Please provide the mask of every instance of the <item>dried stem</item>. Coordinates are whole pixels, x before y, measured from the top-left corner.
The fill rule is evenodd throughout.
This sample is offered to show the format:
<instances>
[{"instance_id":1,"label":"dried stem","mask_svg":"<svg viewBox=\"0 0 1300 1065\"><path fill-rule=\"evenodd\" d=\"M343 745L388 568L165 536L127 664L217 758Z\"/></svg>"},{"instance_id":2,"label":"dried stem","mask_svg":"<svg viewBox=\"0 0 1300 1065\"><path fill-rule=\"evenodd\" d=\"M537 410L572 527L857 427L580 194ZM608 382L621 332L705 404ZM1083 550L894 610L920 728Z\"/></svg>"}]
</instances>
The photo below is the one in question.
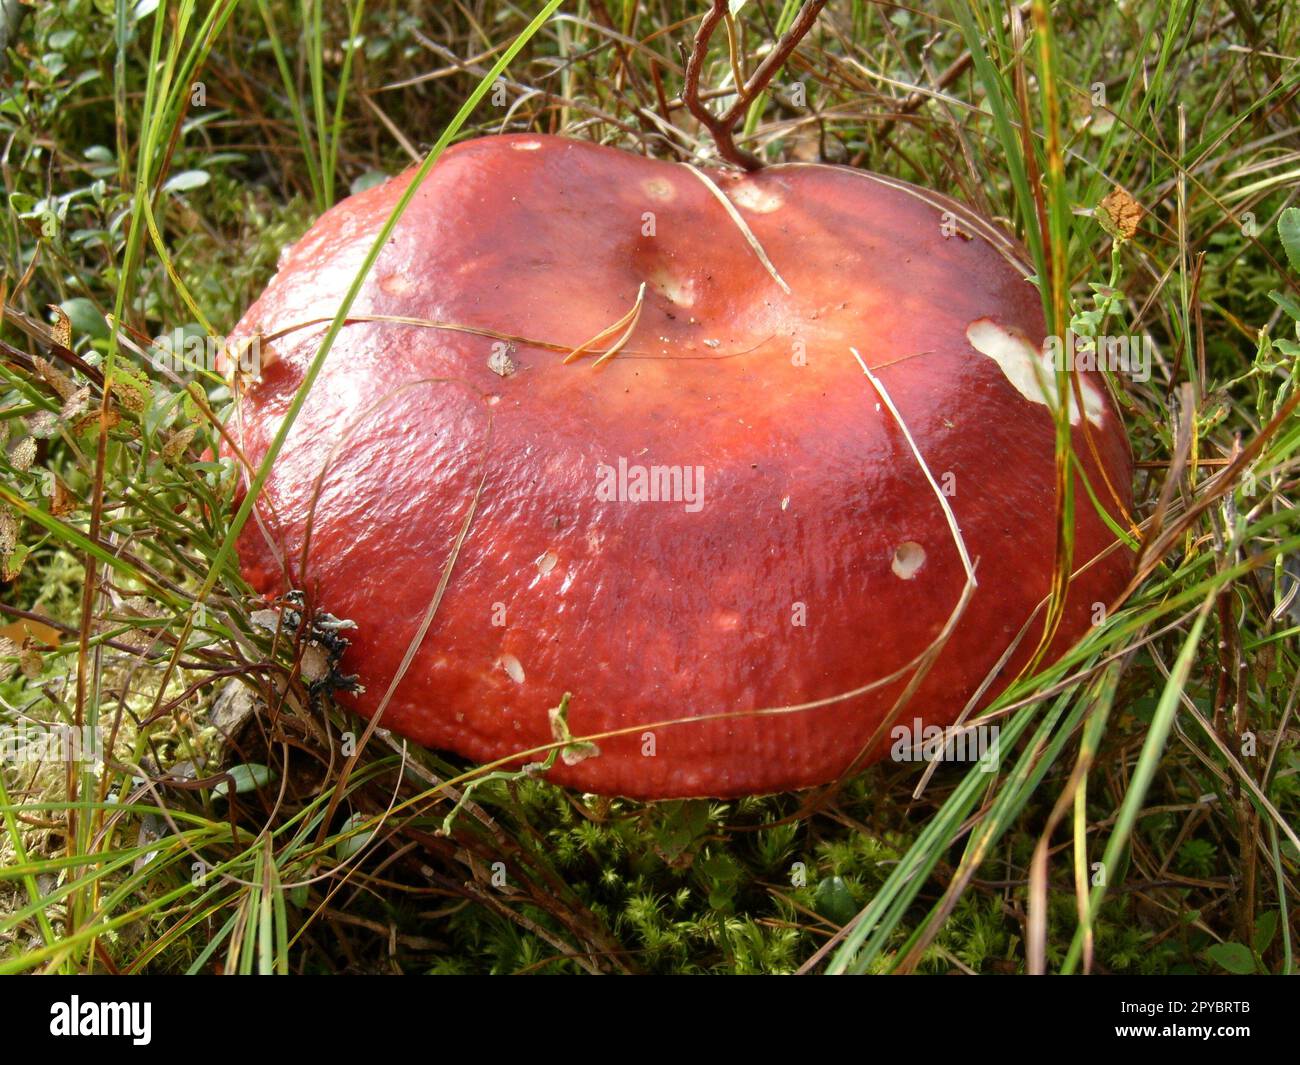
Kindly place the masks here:
<instances>
[{"instance_id":1,"label":"dried stem","mask_svg":"<svg viewBox=\"0 0 1300 1065\"><path fill-rule=\"evenodd\" d=\"M827 0L806 0L788 30L778 41L770 53L743 85L736 83L736 100L720 115L716 115L705 106L700 98L700 76L712 36L728 12L728 0L712 0L711 8L702 21L694 39L693 48L687 62L682 100L692 115L708 129L722 158L747 170L758 170L763 165L757 157L735 146L733 132L751 104L765 88L812 26Z\"/></svg>"}]
</instances>

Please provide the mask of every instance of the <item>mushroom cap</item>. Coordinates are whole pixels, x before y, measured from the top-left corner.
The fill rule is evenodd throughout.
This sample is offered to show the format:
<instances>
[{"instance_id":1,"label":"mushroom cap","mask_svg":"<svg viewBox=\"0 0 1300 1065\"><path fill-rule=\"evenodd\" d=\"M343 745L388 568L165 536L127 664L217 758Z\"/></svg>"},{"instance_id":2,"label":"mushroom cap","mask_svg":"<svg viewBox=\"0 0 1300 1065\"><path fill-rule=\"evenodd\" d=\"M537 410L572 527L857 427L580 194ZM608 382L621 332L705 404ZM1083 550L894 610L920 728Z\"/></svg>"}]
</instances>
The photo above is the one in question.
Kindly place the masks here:
<instances>
[{"instance_id":1,"label":"mushroom cap","mask_svg":"<svg viewBox=\"0 0 1300 1065\"><path fill-rule=\"evenodd\" d=\"M775 165L750 175L698 170L564 138L513 134L468 141L447 151L418 190L367 279L238 542L245 577L264 595L302 588L314 606L357 623L342 664L366 689L342 700L366 716L376 713L413 642L419 646L382 712L381 726L428 746L491 762L553 742L550 711L567 694L571 735L597 736L598 755L558 759L547 778L589 792L647 798L757 794L821 784L889 753L886 717L947 726L976 694L983 704L1030 660L1039 643L1054 564L1057 516L1053 412L1032 371L1045 335L1040 300L1019 247L989 222L946 197L864 171L814 164ZM260 462L363 258L412 176L410 172L336 205L293 248L232 339L261 339L262 373L242 397L231 430L252 464ZM1075 575L1048 656L1058 656L1126 586L1133 565L1076 480ZM1130 446L1100 374L1083 371L1071 413L1077 466L1118 523L1132 491ZM960 605L968 578L940 493L975 566L977 585L925 677L898 709L913 672ZM419 635L449 565L451 575L422 640ZM606 337L568 363L565 355L604 330ZM632 325L623 348L600 359Z\"/></svg>"}]
</instances>

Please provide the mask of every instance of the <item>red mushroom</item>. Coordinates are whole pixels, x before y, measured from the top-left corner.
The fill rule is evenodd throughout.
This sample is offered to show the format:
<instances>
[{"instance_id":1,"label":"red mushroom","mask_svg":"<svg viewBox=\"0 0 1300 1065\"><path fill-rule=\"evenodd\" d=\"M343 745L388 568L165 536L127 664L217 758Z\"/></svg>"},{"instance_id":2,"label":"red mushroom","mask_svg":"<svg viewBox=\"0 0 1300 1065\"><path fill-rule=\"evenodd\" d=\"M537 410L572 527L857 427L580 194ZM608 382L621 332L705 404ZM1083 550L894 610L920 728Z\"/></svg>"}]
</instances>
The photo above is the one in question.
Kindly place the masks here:
<instances>
[{"instance_id":1,"label":"red mushroom","mask_svg":"<svg viewBox=\"0 0 1300 1065\"><path fill-rule=\"evenodd\" d=\"M780 164L749 175L704 171L553 136L513 135L472 140L446 152L417 193L371 272L273 469L239 545L246 578L266 595L301 588L316 607L357 623L343 664L366 688L343 700L402 736L486 762L551 744L564 693L571 735L599 737L555 764L548 779L588 791L646 798L738 795L815 786L889 752L881 727L894 712L933 726L951 723L974 696L986 701L1030 661L1040 641L1054 566L1057 515L1053 405L1041 385L1043 313L1020 248L986 220L943 196L861 171L824 165ZM410 179L409 174L350 198L325 214L291 251L235 339L262 338L262 372L243 395L233 428L250 462L259 463L368 248ZM1133 562L1076 481L1075 575L1048 655L1059 655L1125 587ZM1083 372L1069 409L1078 464L1097 498L1122 525L1132 477L1128 441L1099 374Z\"/></svg>"}]
</instances>

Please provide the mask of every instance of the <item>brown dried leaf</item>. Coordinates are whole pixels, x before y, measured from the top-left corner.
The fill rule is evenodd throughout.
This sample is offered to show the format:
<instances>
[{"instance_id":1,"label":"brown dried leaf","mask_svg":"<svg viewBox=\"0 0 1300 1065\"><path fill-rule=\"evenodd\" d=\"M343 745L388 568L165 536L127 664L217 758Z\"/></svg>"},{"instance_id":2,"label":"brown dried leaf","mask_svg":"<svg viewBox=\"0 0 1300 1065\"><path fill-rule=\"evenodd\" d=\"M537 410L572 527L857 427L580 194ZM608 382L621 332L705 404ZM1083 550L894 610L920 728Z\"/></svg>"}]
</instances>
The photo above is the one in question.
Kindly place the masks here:
<instances>
[{"instance_id":1,"label":"brown dried leaf","mask_svg":"<svg viewBox=\"0 0 1300 1065\"><path fill-rule=\"evenodd\" d=\"M72 328L70 320L66 312L60 307L56 305L47 305L56 319L51 328L55 343L64 348L71 349L72 345Z\"/></svg>"},{"instance_id":2,"label":"brown dried leaf","mask_svg":"<svg viewBox=\"0 0 1300 1065\"><path fill-rule=\"evenodd\" d=\"M0 639L9 639L25 647L30 646L52 649L59 647L61 637L58 630L41 622L25 618L21 618L0 628Z\"/></svg>"},{"instance_id":3,"label":"brown dried leaf","mask_svg":"<svg viewBox=\"0 0 1300 1065\"><path fill-rule=\"evenodd\" d=\"M165 462L173 464L180 460L196 435L198 426L192 424L183 427L171 433L166 437L161 453Z\"/></svg>"},{"instance_id":4,"label":"brown dried leaf","mask_svg":"<svg viewBox=\"0 0 1300 1065\"><path fill-rule=\"evenodd\" d=\"M32 436L22 437L10 450L9 455L10 464L17 470L23 472L29 470L36 456L37 450L36 440Z\"/></svg>"},{"instance_id":5,"label":"brown dried leaf","mask_svg":"<svg viewBox=\"0 0 1300 1065\"><path fill-rule=\"evenodd\" d=\"M10 554L5 556L0 567L0 578L5 582L11 582L17 579L25 562L29 556L30 548L24 545L19 547Z\"/></svg>"},{"instance_id":6,"label":"brown dried leaf","mask_svg":"<svg viewBox=\"0 0 1300 1065\"><path fill-rule=\"evenodd\" d=\"M90 391L89 386L84 386L67 396L60 412L60 417L66 421L73 421L85 412L89 405Z\"/></svg>"},{"instance_id":7,"label":"brown dried leaf","mask_svg":"<svg viewBox=\"0 0 1300 1065\"><path fill-rule=\"evenodd\" d=\"M0 683L9 680L14 674L17 668L17 662L9 660L15 658L21 653L18 645L6 638L0 638Z\"/></svg>"},{"instance_id":8,"label":"brown dried leaf","mask_svg":"<svg viewBox=\"0 0 1300 1065\"><path fill-rule=\"evenodd\" d=\"M1104 215L1103 226L1122 239L1128 240L1133 237L1145 212L1140 203L1121 187L1117 186L1100 201L1099 208Z\"/></svg>"},{"instance_id":9,"label":"brown dried leaf","mask_svg":"<svg viewBox=\"0 0 1300 1065\"><path fill-rule=\"evenodd\" d=\"M40 377L49 385L62 401L66 401L77 392L77 387L72 379L55 367L52 363L40 356L34 356L33 362Z\"/></svg>"},{"instance_id":10,"label":"brown dried leaf","mask_svg":"<svg viewBox=\"0 0 1300 1065\"><path fill-rule=\"evenodd\" d=\"M57 435L59 428L59 417L52 412L42 411L25 419L24 422L32 436L38 439L48 439Z\"/></svg>"},{"instance_id":11,"label":"brown dried leaf","mask_svg":"<svg viewBox=\"0 0 1300 1065\"><path fill-rule=\"evenodd\" d=\"M61 517L75 509L75 499L65 485L57 475L53 475L50 487L50 513L56 517Z\"/></svg>"},{"instance_id":12,"label":"brown dried leaf","mask_svg":"<svg viewBox=\"0 0 1300 1065\"><path fill-rule=\"evenodd\" d=\"M115 374L111 383L111 391L125 410L133 414L140 414L146 409L148 396L143 385L134 378L125 374L119 375Z\"/></svg>"},{"instance_id":13,"label":"brown dried leaf","mask_svg":"<svg viewBox=\"0 0 1300 1065\"><path fill-rule=\"evenodd\" d=\"M100 412L96 409L78 420L73 425L74 432L79 434L89 431L94 431L98 429ZM111 430L121 423L121 416L114 410L109 410L105 415L106 430Z\"/></svg>"},{"instance_id":14,"label":"brown dried leaf","mask_svg":"<svg viewBox=\"0 0 1300 1065\"><path fill-rule=\"evenodd\" d=\"M39 678L43 670L43 660L39 651L34 648L27 647L22 650L19 659L19 668L26 679L35 681Z\"/></svg>"},{"instance_id":15,"label":"brown dried leaf","mask_svg":"<svg viewBox=\"0 0 1300 1065\"><path fill-rule=\"evenodd\" d=\"M11 511L6 508L0 508L0 555L8 555L14 551L17 545L20 525L17 519Z\"/></svg>"}]
</instances>

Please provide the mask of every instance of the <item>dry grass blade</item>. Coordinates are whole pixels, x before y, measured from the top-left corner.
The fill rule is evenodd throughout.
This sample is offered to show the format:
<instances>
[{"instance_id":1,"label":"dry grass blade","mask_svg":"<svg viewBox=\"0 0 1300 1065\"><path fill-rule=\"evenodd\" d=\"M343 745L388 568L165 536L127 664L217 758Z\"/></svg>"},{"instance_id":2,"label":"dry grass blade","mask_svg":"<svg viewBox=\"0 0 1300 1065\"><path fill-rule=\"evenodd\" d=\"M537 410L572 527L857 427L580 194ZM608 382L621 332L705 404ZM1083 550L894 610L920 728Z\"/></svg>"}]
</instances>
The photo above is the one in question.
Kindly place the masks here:
<instances>
[{"instance_id":1,"label":"dry grass blade","mask_svg":"<svg viewBox=\"0 0 1300 1065\"><path fill-rule=\"evenodd\" d=\"M707 174L690 164L682 164L701 181L724 208L731 220L774 282L780 287L785 294L790 295L791 289L772 263L765 251L730 199Z\"/></svg>"}]
</instances>

